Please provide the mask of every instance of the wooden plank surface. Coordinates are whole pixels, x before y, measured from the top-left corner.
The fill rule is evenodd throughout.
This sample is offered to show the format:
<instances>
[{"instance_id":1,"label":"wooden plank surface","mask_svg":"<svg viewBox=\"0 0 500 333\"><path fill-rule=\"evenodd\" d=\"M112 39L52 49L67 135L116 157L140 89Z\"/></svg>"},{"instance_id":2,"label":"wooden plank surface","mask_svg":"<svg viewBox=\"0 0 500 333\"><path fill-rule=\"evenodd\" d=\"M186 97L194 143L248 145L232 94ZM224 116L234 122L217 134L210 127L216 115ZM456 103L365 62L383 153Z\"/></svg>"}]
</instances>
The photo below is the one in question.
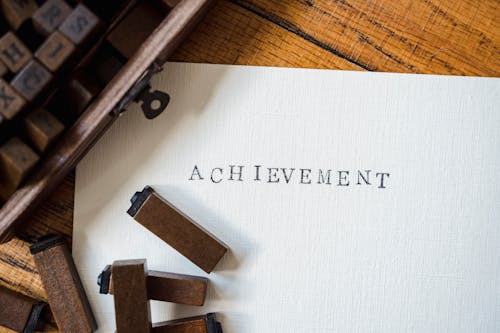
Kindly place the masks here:
<instances>
[{"instance_id":1,"label":"wooden plank surface","mask_svg":"<svg viewBox=\"0 0 500 333\"><path fill-rule=\"evenodd\" d=\"M332 0L220 0L211 10L195 31L172 57L172 61L198 62L247 65L384 71L416 73L486 76L500 76L500 2L496 0L475 1L471 0L406 0L400 1ZM6 244L0 245L0 284L37 299L47 300L28 248L29 244L41 235L52 232L63 233L71 242L73 208L74 178L72 173L46 203L34 214L28 226L18 231L16 238ZM47 331L57 331L52 325ZM0 333L10 331L0 327Z\"/></svg>"}]
</instances>

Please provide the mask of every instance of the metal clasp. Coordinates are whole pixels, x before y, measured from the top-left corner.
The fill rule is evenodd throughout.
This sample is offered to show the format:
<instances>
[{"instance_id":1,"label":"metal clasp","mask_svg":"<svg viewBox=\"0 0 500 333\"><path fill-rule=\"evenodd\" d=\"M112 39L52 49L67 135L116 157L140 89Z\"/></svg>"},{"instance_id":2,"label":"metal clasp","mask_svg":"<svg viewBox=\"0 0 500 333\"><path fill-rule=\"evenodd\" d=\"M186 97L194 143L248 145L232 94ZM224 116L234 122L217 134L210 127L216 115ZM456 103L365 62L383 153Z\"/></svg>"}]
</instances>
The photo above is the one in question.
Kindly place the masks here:
<instances>
[{"instance_id":1,"label":"metal clasp","mask_svg":"<svg viewBox=\"0 0 500 333\"><path fill-rule=\"evenodd\" d=\"M153 75L161 71L163 68L156 63L153 63L143 74L141 77L114 108L112 112L115 114L119 114L125 111L128 106L133 102L139 103L144 114L147 119L152 119L156 117L164 111L168 105L171 97L166 93L158 90L151 91L151 87L149 83Z\"/></svg>"}]
</instances>

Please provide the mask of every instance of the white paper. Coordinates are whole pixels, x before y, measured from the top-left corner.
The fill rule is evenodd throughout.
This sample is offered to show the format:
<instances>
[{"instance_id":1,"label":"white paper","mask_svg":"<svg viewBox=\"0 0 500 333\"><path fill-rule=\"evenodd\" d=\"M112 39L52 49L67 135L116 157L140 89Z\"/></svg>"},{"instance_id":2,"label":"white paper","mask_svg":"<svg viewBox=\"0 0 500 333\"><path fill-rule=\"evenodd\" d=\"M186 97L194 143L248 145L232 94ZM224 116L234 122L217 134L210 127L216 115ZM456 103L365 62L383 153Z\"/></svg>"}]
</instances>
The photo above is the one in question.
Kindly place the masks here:
<instances>
[{"instance_id":1,"label":"white paper","mask_svg":"<svg viewBox=\"0 0 500 333\"><path fill-rule=\"evenodd\" d=\"M153 121L146 120L137 106L126 112L77 167L74 227L74 256L102 332L114 331L113 296L98 294L96 278L105 265L120 259L147 258L149 268L210 277L207 304L201 308L157 302L151 303L154 322L217 311L225 333L302 332L500 332L500 79L211 65L171 63L152 85L168 92L173 97L166 112ZM132 194L151 184L159 193L227 244L232 249L209 276L125 214ZM243 181L229 181L230 165L244 165ZM318 183L318 170L331 170L331 185ZM357 170L371 170L369 183L358 185ZM190 180L195 164L205 180ZM375 173L389 173L382 189ZM270 179L280 183L269 183L269 168L280 168ZM255 181L255 165L261 165L260 181ZM351 172L339 181L350 186L338 186L340 171ZM295 169L287 184L281 167L288 176Z\"/></svg>"}]
</instances>

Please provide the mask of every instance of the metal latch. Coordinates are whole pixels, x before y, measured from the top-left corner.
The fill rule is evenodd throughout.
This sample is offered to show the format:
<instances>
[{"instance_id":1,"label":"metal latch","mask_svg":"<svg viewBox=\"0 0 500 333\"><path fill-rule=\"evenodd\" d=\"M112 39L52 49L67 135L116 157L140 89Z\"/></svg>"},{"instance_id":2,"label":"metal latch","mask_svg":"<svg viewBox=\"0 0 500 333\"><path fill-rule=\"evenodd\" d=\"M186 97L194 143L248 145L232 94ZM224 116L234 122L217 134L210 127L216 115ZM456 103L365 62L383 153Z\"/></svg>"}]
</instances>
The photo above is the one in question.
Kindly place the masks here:
<instances>
[{"instance_id":1,"label":"metal latch","mask_svg":"<svg viewBox=\"0 0 500 333\"><path fill-rule=\"evenodd\" d=\"M139 80L134 85L114 108L112 112L115 114L119 114L126 110L130 103L135 102L139 103L144 114L147 119L152 119L156 117L164 111L168 105L170 97L167 93L157 90L152 91L151 87L149 83L153 75L161 71L163 69L157 63L153 63L143 74Z\"/></svg>"}]
</instances>

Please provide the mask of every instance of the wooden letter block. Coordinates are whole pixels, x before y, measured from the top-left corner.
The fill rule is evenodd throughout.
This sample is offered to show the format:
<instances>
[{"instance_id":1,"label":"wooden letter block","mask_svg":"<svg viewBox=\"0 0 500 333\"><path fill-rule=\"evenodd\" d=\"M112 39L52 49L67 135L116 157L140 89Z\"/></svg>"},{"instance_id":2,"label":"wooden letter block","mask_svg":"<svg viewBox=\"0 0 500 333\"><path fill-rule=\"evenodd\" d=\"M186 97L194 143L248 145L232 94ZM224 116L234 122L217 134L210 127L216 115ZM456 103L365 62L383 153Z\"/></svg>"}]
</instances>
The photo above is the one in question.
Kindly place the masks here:
<instances>
[{"instance_id":1,"label":"wooden letter block","mask_svg":"<svg viewBox=\"0 0 500 333\"><path fill-rule=\"evenodd\" d=\"M52 72L56 72L63 64L75 50L75 46L65 37L60 32L56 31L43 43L35 53L35 57Z\"/></svg>"},{"instance_id":2,"label":"wooden letter block","mask_svg":"<svg viewBox=\"0 0 500 333\"><path fill-rule=\"evenodd\" d=\"M206 296L208 283L208 279L201 277L149 270L147 277L147 289L148 299L153 300L169 302L188 305L203 306ZM111 271L111 266L108 265L99 276L100 293L105 294L114 294L114 286L112 282Z\"/></svg>"},{"instance_id":3,"label":"wooden letter block","mask_svg":"<svg viewBox=\"0 0 500 333\"><path fill-rule=\"evenodd\" d=\"M227 251L225 245L180 211L167 201L159 196L151 187L147 186L142 192L137 192L131 200L132 206L127 212L138 222L206 272L210 273Z\"/></svg>"},{"instance_id":4,"label":"wooden letter block","mask_svg":"<svg viewBox=\"0 0 500 333\"><path fill-rule=\"evenodd\" d=\"M153 333L223 333L221 324L217 321L215 313L210 313L206 315L175 320L164 322L154 324L153 329Z\"/></svg>"},{"instance_id":5,"label":"wooden letter block","mask_svg":"<svg viewBox=\"0 0 500 333\"><path fill-rule=\"evenodd\" d=\"M8 141L2 146L0 148L0 196L4 201L13 193L39 160L38 155L28 146L18 138L14 137Z\"/></svg>"},{"instance_id":6,"label":"wooden letter block","mask_svg":"<svg viewBox=\"0 0 500 333\"><path fill-rule=\"evenodd\" d=\"M68 105L71 110L71 112L78 115L82 113L92 100L95 97L100 93L101 89L100 85L92 78L87 75L81 72L80 75L75 76L68 84L64 91L68 101Z\"/></svg>"},{"instance_id":7,"label":"wooden letter block","mask_svg":"<svg viewBox=\"0 0 500 333\"><path fill-rule=\"evenodd\" d=\"M201 277L177 274L150 270L148 276L148 293L149 299L154 300L170 302L189 305L202 306L205 300L207 291L208 279Z\"/></svg>"},{"instance_id":8,"label":"wooden letter block","mask_svg":"<svg viewBox=\"0 0 500 333\"><path fill-rule=\"evenodd\" d=\"M49 109L64 123L72 123L87 107L91 102L102 90L100 85L95 80L94 72L86 69L80 69L75 73L67 84L60 88L52 98L47 107Z\"/></svg>"},{"instance_id":9,"label":"wooden letter block","mask_svg":"<svg viewBox=\"0 0 500 333\"><path fill-rule=\"evenodd\" d=\"M47 304L30 298L21 294L16 293L3 287L0 287L0 326L6 327L16 332L33 333L43 329L43 323L41 320L44 314Z\"/></svg>"},{"instance_id":10,"label":"wooden letter block","mask_svg":"<svg viewBox=\"0 0 500 333\"><path fill-rule=\"evenodd\" d=\"M48 0L34 13L32 19L35 27L41 34L48 35L58 28L71 12L72 10L70 6L66 2L62 0Z\"/></svg>"},{"instance_id":11,"label":"wooden letter block","mask_svg":"<svg viewBox=\"0 0 500 333\"><path fill-rule=\"evenodd\" d=\"M32 56L28 48L11 32L7 32L0 40L0 59L12 72L16 73L28 63Z\"/></svg>"},{"instance_id":12,"label":"wooden letter block","mask_svg":"<svg viewBox=\"0 0 500 333\"><path fill-rule=\"evenodd\" d=\"M37 61L33 60L20 72L16 76L11 83L12 87L18 91L24 98L32 102L42 90L49 84L53 77L51 73L40 64Z\"/></svg>"},{"instance_id":13,"label":"wooden letter block","mask_svg":"<svg viewBox=\"0 0 500 333\"><path fill-rule=\"evenodd\" d=\"M44 152L64 130L64 125L50 113L41 109L39 109L32 112L24 118L25 127L27 136L35 147L40 152Z\"/></svg>"},{"instance_id":14,"label":"wooden letter block","mask_svg":"<svg viewBox=\"0 0 500 333\"><path fill-rule=\"evenodd\" d=\"M116 333L135 333L142 332L146 333L150 332L152 328L150 311L150 307L147 295L147 269L146 260L131 260L115 261L112 266L112 280L114 291L114 298L116 325Z\"/></svg>"},{"instance_id":15,"label":"wooden letter block","mask_svg":"<svg viewBox=\"0 0 500 333\"><path fill-rule=\"evenodd\" d=\"M4 80L0 79L0 112L5 118L9 119L13 119L22 109L26 103L24 99L13 90L11 86L7 84Z\"/></svg>"},{"instance_id":16,"label":"wooden letter block","mask_svg":"<svg viewBox=\"0 0 500 333\"><path fill-rule=\"evenodd\" d=\"M27 19L37 10L38 6L35 0L0 0L0 5L6 19L13 29L18 29L25 20Z\"/></svg>"},{"instance_id":17,"label":"wooden letter block","mask_svg":"<svg viewBox=\"0 0 500 333\"><path fill-rule=\"evenodd\" d=\"M89 10L85 5L79 4L66 19L58 29L75 44L79 44L85 41L98 27L100 22L97 16Z\"/></svg>"},{"instance_id":18,"label":"wooden letter block","mask_svg":"<svg viewBox=\"0 0 500 333\"><path fill-rule=\"evenodd\" d=\"M95 320L82 284L69 250L63 238L59 236L51 235L42 238L29 248L34 257L35 264L41 278L43 286L47 294L50 307L54 316L58 327L61 332L93 332L98 328Z\"/></svg>"}]
</instances>

